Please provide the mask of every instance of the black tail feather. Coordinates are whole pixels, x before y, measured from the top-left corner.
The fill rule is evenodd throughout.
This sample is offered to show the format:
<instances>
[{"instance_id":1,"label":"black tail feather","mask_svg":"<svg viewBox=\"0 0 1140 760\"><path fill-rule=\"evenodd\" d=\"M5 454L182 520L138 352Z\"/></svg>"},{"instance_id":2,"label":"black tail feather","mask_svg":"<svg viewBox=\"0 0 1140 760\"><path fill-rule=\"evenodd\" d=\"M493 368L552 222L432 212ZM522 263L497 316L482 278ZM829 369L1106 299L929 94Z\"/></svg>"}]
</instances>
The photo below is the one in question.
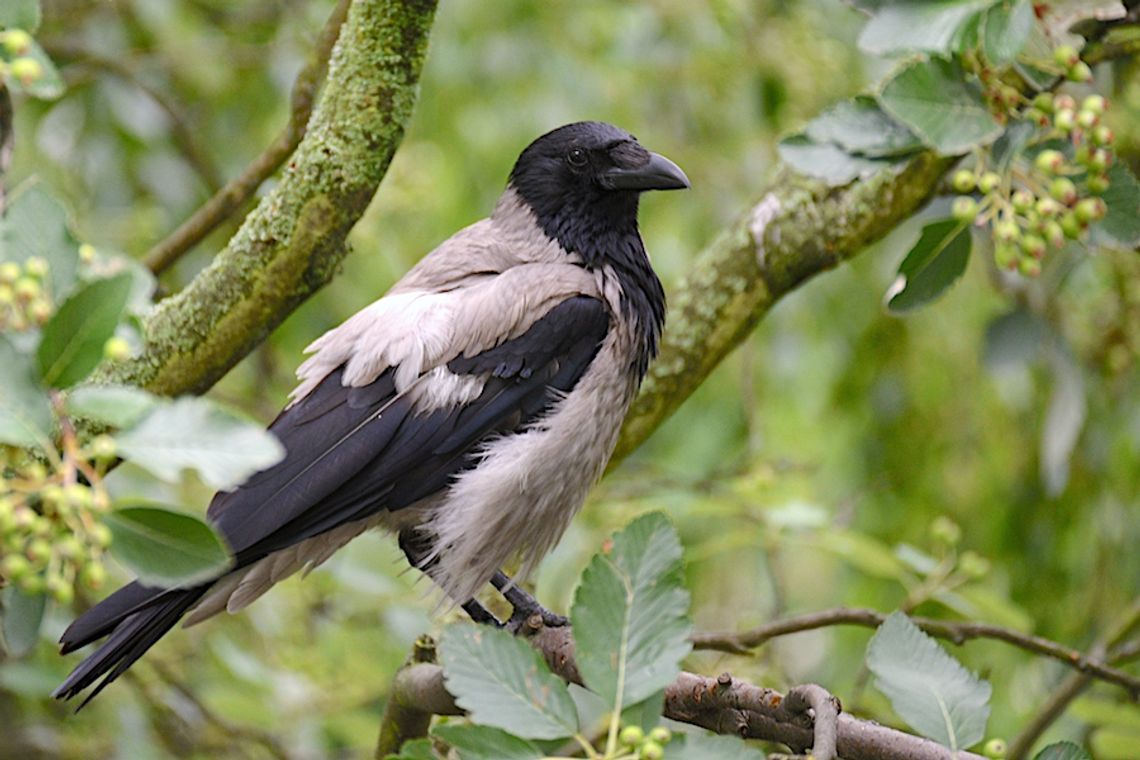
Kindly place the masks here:
<instances>
[{"instance_id":1,"label":"black tail feather","mask_svg":"<svg viewBox=\"0 0 1140 760\"><path fill-rule=\"evenodd\" d=\"M189 589L167 591L144 589L151 594L145 598L138 596L140 587L131 583L81 617L64 634L63 641L65 652L79 647L114 627L111 635L97 650L83 661L52 694L58 699L71 699L103 677L76 710L80 709L124 672L168 631L207 591L209 584ZM133 601L134 605L126 606L127 601ZM87 636L81 639L80 632Z\"/></svg>"}]
</instances>

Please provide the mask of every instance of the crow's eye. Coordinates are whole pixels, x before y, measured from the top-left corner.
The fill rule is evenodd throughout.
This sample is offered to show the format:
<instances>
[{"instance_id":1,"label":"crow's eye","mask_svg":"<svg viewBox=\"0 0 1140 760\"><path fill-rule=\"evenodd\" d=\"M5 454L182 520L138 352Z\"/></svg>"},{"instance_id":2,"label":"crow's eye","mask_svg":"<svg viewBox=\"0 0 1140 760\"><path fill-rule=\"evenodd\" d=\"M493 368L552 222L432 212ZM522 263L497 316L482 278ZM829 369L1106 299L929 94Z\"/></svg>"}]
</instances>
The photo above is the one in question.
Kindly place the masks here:
<instances>
[{"instance_id":1,"label":"crow's eye","mask_svg":"<svg viewBox=\"0 0 1140 760\"><path fill-rule=\"evenodd\" d=\"M580 148L572 148L567 155L567 160L572 166L581 167L585 165L587 161L586 152Z\"/></svg>"}]
</instances>

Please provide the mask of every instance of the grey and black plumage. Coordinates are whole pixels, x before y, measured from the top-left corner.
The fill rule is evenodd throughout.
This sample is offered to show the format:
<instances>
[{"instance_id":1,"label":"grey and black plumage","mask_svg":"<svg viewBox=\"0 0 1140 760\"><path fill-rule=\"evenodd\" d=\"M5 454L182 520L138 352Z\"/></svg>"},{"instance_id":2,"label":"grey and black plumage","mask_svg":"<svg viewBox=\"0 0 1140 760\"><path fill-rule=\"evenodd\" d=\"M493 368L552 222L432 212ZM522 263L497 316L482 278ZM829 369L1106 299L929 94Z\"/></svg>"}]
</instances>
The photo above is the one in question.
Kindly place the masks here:
<instances>
[{"instance_id":1,"label":"grey and black plumage","mask_svg":"<svg viewBox=\"0 0 1140 760\"><path fill-rule=\"evenodd\" d=\"M665 312L663 289L650 264L636 224L640 192L689 186L684 173L668 159L645 150L629 133L608 124L582 121L542 135L523 151L491 216L462 230L426 256L384 296L311 344L290 403L268 428L285 444L286 458L232 491L215 495L207 516L232 549L235 558L229 573L191 588L159 589L131 582L79 617L60 639L64 653L109 636L54 692L67 699L94 685L88 700L122 673L182 618L190 625L224 610L235 613L298 569L310 570L369 527L394 530L413 564L422 569L458 604L471 599L510 560L520 557L524 576L558 540L612 454L622 420L656 350Z\"/></svg>"}]
</instances>

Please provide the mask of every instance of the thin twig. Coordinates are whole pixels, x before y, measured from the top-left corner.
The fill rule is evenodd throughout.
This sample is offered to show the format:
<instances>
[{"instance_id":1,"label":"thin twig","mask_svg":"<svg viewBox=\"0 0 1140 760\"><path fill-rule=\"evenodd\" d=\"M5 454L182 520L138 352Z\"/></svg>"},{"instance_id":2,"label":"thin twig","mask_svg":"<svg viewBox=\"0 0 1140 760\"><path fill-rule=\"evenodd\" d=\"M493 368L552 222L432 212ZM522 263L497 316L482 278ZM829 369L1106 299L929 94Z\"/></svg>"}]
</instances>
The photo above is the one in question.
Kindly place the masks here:
<instances>
[{"instance_id":1,"label":"thin twig","mask_svg":"<svg viewBox=\"0 0 1140 760\"><path fill-rule=\"evenodd\" d=\"M1107 664L1100 657L1077 650L1047 639L991 624L971 622L952 622L916 617L911 620L930 635L959 644L969 640L981 638L1000 640L1030 652L1055 659L1079 671L1126 689L1134 700L1140 695L1140 679ZM876 629L886 618L885 614L869 609L836 608L772 622L742 633L711 633L697 634L692 637L695 648L739 654L746 654L773 638L799 632L837 625L856 625Z\"/></svg>"},{"instance_id":2,"label":"thin twig","mask_svg":"<svg viewBox=\"0 0 1140 760\"><path fill-rule=\"evenodd\" d=\"M316 94L331 52L351 4L350 0L340 0L330 15L318 38L312 57L298 75L292 88L290 117L285 127L264 152L252 161L240 174L223 187L166 238L151 248L144 257L144 264L155 274L163 272L244 204L264 181L271 176L297 147L304 135L316 98Z\"/></svg>"},{"instance_id":3,"label":"thin twig","mask_svg":"<svg viewBox=\"0 0 1140 760\"><path fill-rule=\"evenodd\" d=\"M810 709L813 726L813 739L811 755L817 760L837 760L837 728L840 711L839 701L824 688L813 683L794 687L790 689L785 699L784 706L794 713L802 713L807 714Z\"/></svg>"}]
</instances>

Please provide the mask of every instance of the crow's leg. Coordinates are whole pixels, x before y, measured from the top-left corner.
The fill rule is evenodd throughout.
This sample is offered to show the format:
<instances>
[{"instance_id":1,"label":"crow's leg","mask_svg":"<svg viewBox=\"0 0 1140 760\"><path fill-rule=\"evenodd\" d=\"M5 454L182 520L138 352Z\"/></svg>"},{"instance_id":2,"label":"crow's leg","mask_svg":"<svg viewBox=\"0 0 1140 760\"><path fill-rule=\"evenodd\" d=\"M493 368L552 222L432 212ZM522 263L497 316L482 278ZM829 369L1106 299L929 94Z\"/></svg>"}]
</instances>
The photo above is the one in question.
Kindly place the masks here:
<instances>
[{"instance_id":1,"label":"crow's leg","mask_svg":"<svg viewBox=\"0 0 1140 760\"><path fill-rule=\"evenodd\" d=\"M543 607L534 597L519 587L502 571L497 571L491 580L492 585L501 592L507 601L512 605L513 611L507 625L508 629L515 633L527 621L536 614L540 616L544 626L553 627L564 626L570 624L568 618L550 611Z\"/></svg>"},{"instance_id":2,"label":"crow's leg","mask_svg":"<svg viewBox=\"0 0 1140 760\"><path fill-rule=\"evenodd\" d=\"M432 549L432 537L425 532L409 529L400 532L398 536L398 544L412 566L431 577L432 567L436 564L435 560L427 561ZM501 628L505 625L482 604L474 599L470 599L460 605L474 623L490 625Z\"/></svg>"}]
</instances>

